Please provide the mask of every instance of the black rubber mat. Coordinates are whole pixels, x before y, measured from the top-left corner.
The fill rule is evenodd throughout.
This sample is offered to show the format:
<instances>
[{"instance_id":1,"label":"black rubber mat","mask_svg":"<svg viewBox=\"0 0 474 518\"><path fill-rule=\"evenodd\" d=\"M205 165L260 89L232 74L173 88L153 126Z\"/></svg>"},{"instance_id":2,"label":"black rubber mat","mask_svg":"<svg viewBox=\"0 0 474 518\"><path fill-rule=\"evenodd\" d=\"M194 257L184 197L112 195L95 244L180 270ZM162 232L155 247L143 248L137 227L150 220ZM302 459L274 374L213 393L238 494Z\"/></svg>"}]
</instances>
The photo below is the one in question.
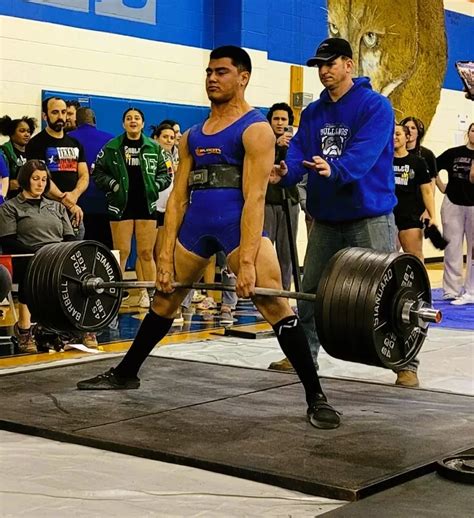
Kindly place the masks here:
<instances>
[{"instance_id":1,"label":"black rubber mat","mask_svg":"<svg viewBox=\"0 0 474 518\"><path fill-rule=\"evenodd\" d=\"M468 447L474 436L474 397L355 381L326 379L322 382L331 402L344 413L341 427L336 430L317 430L306 422L303 390L294 375L269 371L150 357L141 372L142 388L130 391L84 392L76 390L75 382L102 372L118 361L112 359L0 376L1 409L0 428L155 459L184 464L331 498L354 500L432 471L435 460Z\"/></svg>"},{"instance_id":2,"label":"black rubber mat","mask_svg":"<svg viewBox=\"0 0 474 518\"><path fill-rule=\"evenodd\" d=\"M431 473L364 499L357 502L351 503L323 515L328 518L362 518L383 516L385 518L467 518L473 516L474 508L474 486L450 481L445 479L436 473Z\"/></svg>"}]
</instances>

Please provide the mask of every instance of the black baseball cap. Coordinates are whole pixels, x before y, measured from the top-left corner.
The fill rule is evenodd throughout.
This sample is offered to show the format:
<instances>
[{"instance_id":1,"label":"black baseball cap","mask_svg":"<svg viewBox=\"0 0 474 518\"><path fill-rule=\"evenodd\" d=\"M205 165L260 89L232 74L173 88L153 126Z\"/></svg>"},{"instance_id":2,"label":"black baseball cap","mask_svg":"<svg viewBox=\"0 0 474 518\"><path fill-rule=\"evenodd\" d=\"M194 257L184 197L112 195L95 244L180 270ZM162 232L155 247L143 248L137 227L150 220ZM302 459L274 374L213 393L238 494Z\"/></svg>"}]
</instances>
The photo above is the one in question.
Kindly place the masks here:
<instances>
[{"instance_id":1,"label":"black baseball cap","mask_svg":"<svg viewBox=\"0 0 474 518\"><path fill-rule=\"evenodd\" d=\"M352 58L352 49L349 42L342 38L329 38L320 43L315 52L315 56L311 58L307 61L306 65L311 67L318 66L318 64L331 61L341 56Z\"/></svg>"}]
</instances>

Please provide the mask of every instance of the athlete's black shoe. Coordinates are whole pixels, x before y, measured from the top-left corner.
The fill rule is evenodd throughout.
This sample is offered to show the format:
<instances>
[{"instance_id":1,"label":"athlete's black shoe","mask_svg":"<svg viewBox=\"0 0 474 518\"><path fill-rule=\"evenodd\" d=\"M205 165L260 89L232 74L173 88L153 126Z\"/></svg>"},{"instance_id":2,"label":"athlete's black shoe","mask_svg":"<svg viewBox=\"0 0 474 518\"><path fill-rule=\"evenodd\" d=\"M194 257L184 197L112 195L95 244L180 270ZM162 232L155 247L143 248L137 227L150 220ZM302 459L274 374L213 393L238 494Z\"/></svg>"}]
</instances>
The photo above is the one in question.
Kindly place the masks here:
<instances>
[{"instance_id":1,"label":"athlete's black shoe","mask_svg":"<svg viewBox=\"0 0 474 518\"><path fill-rule=\"evenodd\" d=\"M138 389L140 386L140 381L138 377L128 378L120 377L115 373L115 369L111 368L110 370L93 378L77 382L77 388L81 390L121 390Z\"/></svg>"},{"instance_id":2,"label":"athlete's black shoe","mask_svg":"<svg viewBox=\"0 0 474 518\"><path fill-rule=\"evenodd\" d=\"M317 428L326 429L333 429L339 427L340 421L339 413L327 402L326 397L322 394L318 394L317 399L308 407L307 414L310 424Z\"/></svg>"}]
</instances>

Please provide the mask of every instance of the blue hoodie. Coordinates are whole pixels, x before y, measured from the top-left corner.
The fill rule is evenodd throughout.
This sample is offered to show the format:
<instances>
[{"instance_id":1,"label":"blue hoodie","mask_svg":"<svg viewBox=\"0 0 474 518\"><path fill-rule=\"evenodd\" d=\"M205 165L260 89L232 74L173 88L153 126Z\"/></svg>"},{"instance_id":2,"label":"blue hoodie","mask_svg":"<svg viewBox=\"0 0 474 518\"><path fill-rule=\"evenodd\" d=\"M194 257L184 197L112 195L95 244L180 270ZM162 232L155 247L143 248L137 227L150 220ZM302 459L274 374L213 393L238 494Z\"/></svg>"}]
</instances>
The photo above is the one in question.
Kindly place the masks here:
<instances>
[{"instance_id":1,"label":"blue hoodie","mask_svg":"<svg viewBox=\"0 0 474 518\"><path fill-rule=\"evenodd\" d=\"M303 111L298 132L291 141L286 161L288 173L279 184L284 187L300 182L304 174L308 172L307 197L307 208L312 217L319 221L341 222L390 214L396 202L394 176L392 167L394 152L393 144L394 116L392 107L387 98L373 91L368 77L355 78L353 87L338 101L333 102L326 89L322 92L320 99L312 103ZM322 156L330 165L332 175L328 178L306 168L302 164L303 160L311 161L315 155Z\"/></svg>"}]
</instances>

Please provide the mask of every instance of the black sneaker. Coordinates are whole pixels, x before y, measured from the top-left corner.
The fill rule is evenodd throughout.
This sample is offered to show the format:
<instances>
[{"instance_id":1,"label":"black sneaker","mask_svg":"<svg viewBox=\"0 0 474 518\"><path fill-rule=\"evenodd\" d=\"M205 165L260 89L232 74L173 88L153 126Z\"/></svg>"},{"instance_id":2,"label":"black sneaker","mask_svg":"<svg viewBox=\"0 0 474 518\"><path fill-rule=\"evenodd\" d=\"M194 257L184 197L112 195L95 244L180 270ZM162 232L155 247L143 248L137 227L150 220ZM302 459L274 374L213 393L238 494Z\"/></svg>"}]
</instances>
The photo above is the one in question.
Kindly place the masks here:
<instances>
[{"instance_id":1,"label":"black sneaker","mask_svg":"<svg viewBox=\"0 0 474 518\"><path fill-rule=\"evenodd\" d=\"M138 377L128 378L120 377L115 374L115 369L111 368L110 370L93 378L77 382L77 388L80 390L119 390L138 389L140 385L140 381Z\"/></svg>"},{"instance_id":2,"label":"black sneaker","mask_svg":"<svg viewBox=\"0 0 474 518\"><path fill-rule=\"evenodd\" d=\"M325 396L319 393L316 401L311 404L307 411L308 420L313 427L324 429L333 429L339 427L340 423L340 415L327 401Z\"/></svg>"}]
</instances>

